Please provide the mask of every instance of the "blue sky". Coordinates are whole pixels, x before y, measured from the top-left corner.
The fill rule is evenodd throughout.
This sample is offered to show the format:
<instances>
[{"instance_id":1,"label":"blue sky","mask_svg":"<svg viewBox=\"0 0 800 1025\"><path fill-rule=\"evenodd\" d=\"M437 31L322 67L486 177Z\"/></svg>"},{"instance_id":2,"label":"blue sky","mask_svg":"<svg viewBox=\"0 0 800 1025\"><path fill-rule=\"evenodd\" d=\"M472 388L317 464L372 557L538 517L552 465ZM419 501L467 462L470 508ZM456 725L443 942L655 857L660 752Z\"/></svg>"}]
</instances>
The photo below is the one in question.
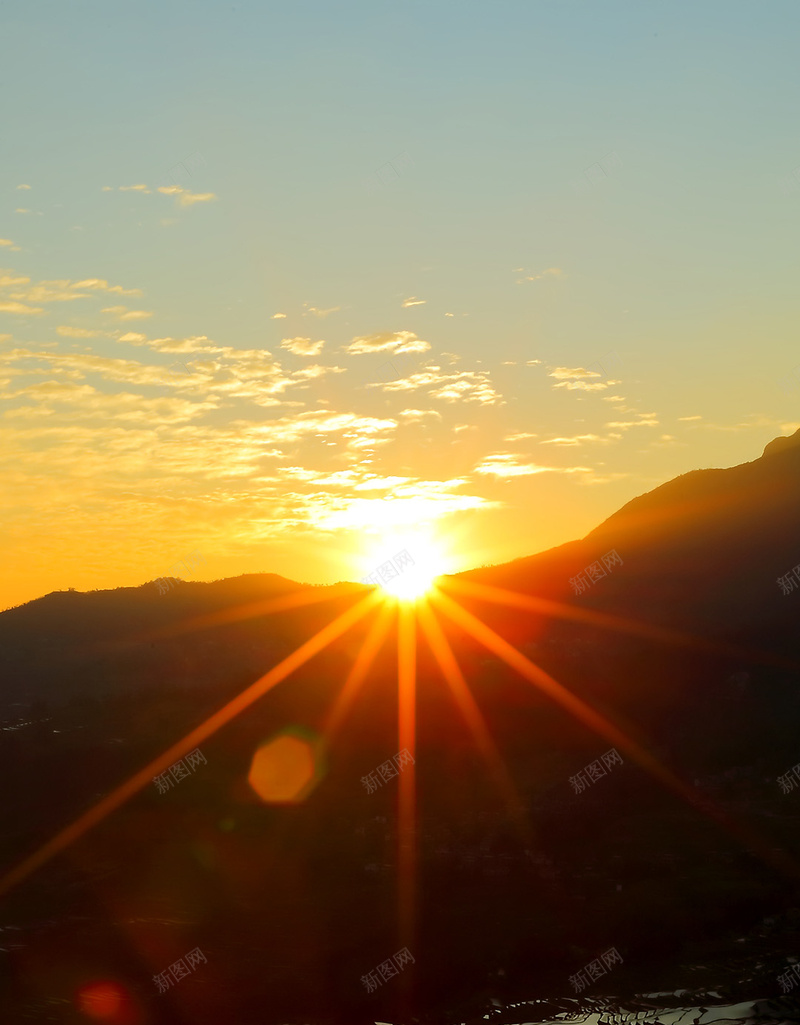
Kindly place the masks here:
<instances>
[{"instance_id":1,"label":"blue sky","mask_svg":"<svg viewBox=\"0 0 800 1025\"><path fill-rule=\"evenodd\" d=\"M262 569L313 582L360 577L381 542L382 523L432 531L455 569L524 555L581 536L630 498L695 467L730 465L756 457L771 438L800 426L800 390L779 385L800 362L795 276L800 199L798 8L788 3L227 4L33 3L6 10L0 225L0 414L6 495L0 502L8 571L5 605L63 586L104 587L152 580L192 549L204 552L206 578ZM404 348L416 359L388 378L385 362Z\"/></svg>"}]
</instances>

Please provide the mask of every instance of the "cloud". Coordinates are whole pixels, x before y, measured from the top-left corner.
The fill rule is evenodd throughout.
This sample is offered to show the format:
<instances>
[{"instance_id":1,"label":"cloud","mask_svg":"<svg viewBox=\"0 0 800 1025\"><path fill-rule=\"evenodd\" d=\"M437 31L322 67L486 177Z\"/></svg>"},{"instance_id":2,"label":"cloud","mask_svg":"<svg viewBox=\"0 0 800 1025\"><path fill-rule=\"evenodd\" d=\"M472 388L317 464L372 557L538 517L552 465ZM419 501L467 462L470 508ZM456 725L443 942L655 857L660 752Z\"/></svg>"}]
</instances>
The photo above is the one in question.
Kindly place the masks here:
<instances>
[{"instance_id":1,"label":"cloud","mask_svg":"<svg viewBox=\"0 0 800 1025\"><path fill-rule=\"evenodd\" d=\"M428 393L433 397L452 402L458 401L477 402L484 405L503 404L502 396L493 388L485 372L464 371L457 374L447 375L439 379L444 384L437 384L436 388Z\"/></svg>"},{"instance_id":2,"label":"cloud","mask_svg":"<svg viewBox=\"0 0 800 1025\"><path fill-rule=\"evenodd\" d=\"M451 492L467 483L460 479L446 481L416 481L393 487L384 498L340 498L337 502L325 501L314 517L315 525L321 530L344 530L373 533L430 523L455 513L480 508L490 508L499 504L475 495L458 495Z\"/></svg>"},{"instance_id":3,"label":"cloud","mask_svg":"<svg viewBox=\"0 0 800 1025\"><path fill-rule=\"evenodd\" d=\"M402 302L402 307L405 308L423 304L425 304L427 300L422 300L415 297L410 297L412 298L407 299Z\"/></svg>"},{"instance_id":4,"label":"cloud","mask_svg":"<svg viewBox=\"0 0 800 1025\"><path fill-rule=\"evenodd\" d=\"M15 276L13 271L0 272L0 289L8 289L16 287L17 291L9 291L8 298L22 302L46 303L55 302L69 302L90 297L93 292L103 292L127 295L141 295L141 289L125 289L120 285L110 286L105 279L92 278L74 282L67 279L44 280L32 285L28 276Z\"/></svg>"},{"instance_id":5,"label":"cloud","mask_svg":"<svg viewBox=\"0 0 800 1025\"><path fill-rule=\"evenodd\" d=\"M398 415L403 418L406 422L410 423L421 422L427 416L431 416L441 421L442 415L438 410L422 410L410 408L401 411Z\"/></svg>"},{"instance_id":6,"label":"cloud","mask_svg":"<svg viewBox=\"0 0 800 1025\"><path fill-rule=\"evenodd\" d=\"M323 318L331 314L340 310L339 306L325 309L321 309L305 304L306 310L303 316L307 314L314 316L318 318Z\"/></svg>"},{"instance_id":7,"label":"cloud","mask_svg":"<svg viewBox=\"0 0 800 1025\"><path fill-rule=\"evenodd\" d=\"M702 420L702 415L693 415L691 416L679 417L677 421L693 421Z\"/></svg>"},{"instance_id":8,"label":"cloud","mask_svg":"<svg viewBox=\"0 0 800 1025\"><path fill-rule=\"evenodd\" d=\"M271 319L285 319L287 315L284 313L280 313L280 312L272 315Z\"/></svg>"},{"instance_id":9,"label":"cloud","mask_svg":"<svg viewBox=\"0 0 800 1025\"><path fill-rule=\"evenodd\" d=\"M41 314L45 311L40 307L31 307L19 302L11 301L0 301L0 312L4 312L18 314Z\"/></svg>"},{"instance_id":10,"label":"cloud","mask_svg":"<svg viewBox=\"0 0 800 1025\"><path fill-rule=\"evenodd\" d=\"M58 334L66 337L79 338L87 338L96 337L104 333L98 330L90 330L62 325L55 328Z\"/></svg>"},{"instance_id":11,"label":"cloud","mask_svg":"<svg viewBox=\"0 0 800 1025\"><path fill-rule=\"evenodd\" d=\"M177 185L159 186L154 192L175 197L179 206L188 207L198 203L209 202L219 198L213 193L196 193ZM149 189L145 184L118 186L117 191L133 191L143 194L152 194L153 190ZM101 191L114 191L113 187L103 186Z\"/></svg>"},{"instance_id":12,"label":"cloud","mask_svg":"<svg viewBox=\"0 0 800 1025\"><path fill-rule=\"evenodd\" d=\"M42 302L65 302L87 297L83 294L71 290L69 280L53 280L40 282L27 288L23 291L10 293L11 298L25 301Z\"/></svg>"},{"instance_id":13,"label":"cloud","mask_svg":"<svg viewBox=\"0 0 800 1025\"><path fill-rule=\"evenodd\" d=\"M101 309L103 313L108 313L118 317L119 320L124 321L146 319L154 315L152 311L134 310L130 310L125 306L120 305Z\"/></svg>"},{"instance_id":14,"label":"cloud","mask_svg":"<svg viewBox=\"0 0 800 1025\"><path fill-rule=\"evenodd\" d=\"M189 207L197 203L211 202L217 200L216 194L210 192L206 193L193 193L188 190L183 190L178 200L179 205L183 207Z\"/></svg>"},{"instance_id":15,"label":"cloud","mask_svg":"<svg viewBox=\"0 0 800 1025\"><path fill-rule=\"evenodd\" d=\"M218 197L213 193L194 193L189 190L177 185L158 187L157 191L161 194L175 196L179 205L183 207L188 207L197 203L215 201Z\"/></svg>"},{"instance_id":16,"label":"cloud","mask_svg":"<svg viewBox=\"0 0 800 1025\"><path fill-rule=\"evenodd\" d=\"M540 444L553 444L561 446L577 446L587 441L590 441L605 444L609 443L609 438L590 433L568 437L559 437L543 440Z\"/></svg>"},{"instance_id":17,"label":"cloud","mask_svg":"<svg viewBox=\"0 0 800 1025\"><path fill-rule=\"evenodd\" d=\"M3 342L9 340L13 337L12 335L7 333L2 333L4 334L0 334L0 342Z\"/></svg>"},{"instance_id":18,"label":"cloud","mask_svg":"<svg viewBox=\"0 0 800 1025\"><path fill-rule=\"evenodd\" d=\"M21 184L16 186L16 189L21 190L30 190L31 186L27 184Z\"/></svg>"},{"instance_id":19,"label":"cloud","mask_svg":"<svg viewBox=\"0 0 800 1025\"><path fill-rule=\"evenodd\" d=\"M641 414L640 412L638 421L608 422L605 426L610 427L614 427L622 429L638 426L659 426L659 421L655 418L655 414Z\"/></svg>"},{"instance_id":20,"label":"cloud","mask_svg":"<svg viewBox=\"0 0 800 1025\"><path fill-rule=\"evenodd\" d=\"M499 478L530 475L545 473L556 473L567 474L592 472L586 467L554 467L531 463L526 464L519 462L519 458L516 454L508 453L498 453L487 457L474 468L473 472L485 475L492 475Z\"/></svg>"},{"instance_id":21,"label":"cloud","mask_svg":"<svg viewBox=\"0 0 800 1025\"><path fill-rule=\"evenodd\" d=\"M359 355L369 353L388 351L395 353L410 352L424 352L430 350L431 346L427 341L419 339L415 333L408 331L399 331L395 332L382 332L367 336L357 337L343 350L351 355Z\"/></svg>"},{"instance_id":22,"label":"cloud","mask_svg":"<svg viewBox=\"0 0 800 1025\"><path fill-rule=\"evenodd\" d=\"M568 379L590 377L597 377L602 376L597 372L588 370L584 368L574 368L556 367L549 372L549 376L559 379Z\"/></svg>"},{"instance_id":23,"label":"cloud","mask_svg":"<svg viewBox=\"0 0 800 1025\"><path fill-rule=\"evenodd\" d=\"M89 278L74 283L70 287L74 289L86 289L98 291L104 291L117 294L135 296L142 296L142 290L137 288L131 289L126 289L118 285L110 286L105 279Z\"/></svg>"},{"instance_id":24,"label":"cloud","mask_svg":"<svg viewBox=\"0 0 800 1025\"><path fill-rule=\"evenodd\" d=\"M379 388L385 392L406 392L426 388L430 397L449 402L477 402L484 405L504 405L503 397L493 388L487 371L464 371L452 373L443 372L441 366L424 366L418 371L396 380L385 382L373 382L366 385L367 388Z\"/></svg>"},{"instance_id":25,"label":"cloud","mask_svg":"<svg viewBox=\"0 0 800 1025\"><path fill-rule=\"evenodd\" d=\"M557 267L551 267L537 274L529 275L517 280L516 283L519 284L529 281L537 281L549 276L556 277L562 277L564 274L563 270ZM522 271L522 268L518 268L516 272Z\"/></svg>"},{"instance_id":26,"label":"cloud","mask_svg":"<svg viewBox=\"0 0 800 1025\"><path fill-rule=\"evenodd\" d=\"M525 432L514 434L506 436L503 440L507 442L514 442L520 440L532 438L537 436L536 434Z\"/></svg>"},{"instance_id":27,"label":"cloud","mask_svg":"<svg viewBox=\"0 0 800 1025\"><path fill-rule=\"evenodd\" d=\"M618 380L592 381L586 379L597 378L601 376L598 372L588 370L581 367L575 368L557 367L549 371L549 376L555 378L559 381L552 388L565 388L569 390L594 391L602 391L621 382Z\"/></svg>"},{"instance_id":28,"label":"cloud","mask_svg":"<svg viewBox=\"0 0 800 1025\"><path fill-rule=\"evenodd\" d=\"M20 247L15 245L13 241L8 239L0 238L0 247L10 247L12 251L20 251Z\"/></svg>"},{"instance_id":29,"label":"cloud","mask_svg":"<svg viewBox=\"0 0 800 1025\"><path fill-rule=\"evenodd\" d=\"M281 341L280 346L296 355L305 356L317 356L322 350L325 344L325 340L319 340L314 342L309 338L295 337L297 338L286 338Z\"/></svg>"}]
</instances>

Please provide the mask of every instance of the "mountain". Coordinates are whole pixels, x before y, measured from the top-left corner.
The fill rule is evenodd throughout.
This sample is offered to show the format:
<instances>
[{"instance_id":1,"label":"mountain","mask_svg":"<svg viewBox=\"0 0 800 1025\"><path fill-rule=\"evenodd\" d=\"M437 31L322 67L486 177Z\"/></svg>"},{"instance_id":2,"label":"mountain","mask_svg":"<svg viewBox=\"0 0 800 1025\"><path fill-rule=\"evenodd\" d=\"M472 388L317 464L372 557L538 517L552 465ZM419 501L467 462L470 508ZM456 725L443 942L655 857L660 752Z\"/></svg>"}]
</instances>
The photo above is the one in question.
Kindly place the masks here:
<instances>
[{"instance_id":1,"label":"mountain","mask_svg":"<svg viewBox=\"0 0 800 1025\"><path fill-rule=\"evenodd\" d=\"M787 953L800 947L796 793L782 793L775 781L800 759L800 647L796 627L800 589L785 594L776 581L800 562L800 432L770 443L759 458L739 466L689 472L629 502L584 538L540 554L446 578L441 586L568 690L612 720L682 781L686 794L677 797L628 756L584 791L576 792L569 780L609 749L609 742L578 722L474 639L443 620L445 633L517 793L510 811L421 634L417 651L418 912L410 967L398 983L367 994L359 979L395 953L398 857L397 779L368 793L361 780L397 752L397 652L391 634L337 734L325 734L329 713L364 643L370 623L358 624L201 745L206 764L165 794L150 785L0 901L0 930L17 929L20 948L0 951L0 990L12 1021L46 1014L35 1002L43 984L55 1005L89 976L124 980L142 1022L390 1021L483 1020L495 1001L566 995L569 977L613 946L624 961L591 989L594 995L683 987L769 996ZM154 584L91 593L57 592L0 614L0 771L8 781L0 838L0 868L11 865L276 665L366 592L354 582L312 589L270 574L207 583L180 582L163 595ZM264 806L246 783L252 758L266 739L297 729L321 738L317 784L301 803ZM209 963L172 993L157 995L151 977L197 946ZM522 596L521 606L498 603L497 588ZM473 996L461 1002L467 977Z\"/></svg>"}]
</instances>

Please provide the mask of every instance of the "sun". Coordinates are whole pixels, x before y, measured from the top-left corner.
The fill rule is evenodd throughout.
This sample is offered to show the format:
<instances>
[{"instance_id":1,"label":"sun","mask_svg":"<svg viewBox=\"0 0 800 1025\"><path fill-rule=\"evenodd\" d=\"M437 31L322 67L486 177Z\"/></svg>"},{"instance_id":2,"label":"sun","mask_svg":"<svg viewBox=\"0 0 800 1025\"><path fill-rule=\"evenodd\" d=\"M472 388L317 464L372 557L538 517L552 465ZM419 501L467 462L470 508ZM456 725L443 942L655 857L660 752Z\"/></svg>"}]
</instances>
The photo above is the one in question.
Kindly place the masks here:
<instances>
[{"instance_id":1,"label":"sun","mask_svg":"<svg viewBox=\"0 0 800 1025\"><path fill-rule=\"evenodd\" d=\"M437 574L429 571L422 567L412 567L404 571L401 575L381 584L382 589L397 599L404 601L413 601L423 596L430 591Z\"/></svg>"},{"instance_id":2,"label":"sun","mask_svg":"<svg viewBox=\"0 0 800 1025\"><path fill-rule=\"evenodd\" d=\"M422 597L430 591L436 578L448 571L448 560L441 546L432 537L419 533L394 533L381 538L380 542L370 547L369 553L363 563L365 572L362 582L379 586L387 595L404 602L412 602Z\"/></svg>"}]
</instances>

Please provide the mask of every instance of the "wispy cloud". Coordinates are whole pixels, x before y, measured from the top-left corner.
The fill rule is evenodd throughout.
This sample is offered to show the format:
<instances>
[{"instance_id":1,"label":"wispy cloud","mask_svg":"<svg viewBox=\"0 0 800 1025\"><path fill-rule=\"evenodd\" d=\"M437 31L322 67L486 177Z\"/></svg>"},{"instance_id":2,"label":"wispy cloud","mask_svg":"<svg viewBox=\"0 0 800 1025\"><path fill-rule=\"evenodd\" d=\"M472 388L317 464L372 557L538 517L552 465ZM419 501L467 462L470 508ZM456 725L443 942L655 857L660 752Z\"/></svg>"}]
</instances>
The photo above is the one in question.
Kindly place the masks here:
<instances>
[{"instance_id":1,"label":"wispy cloud","mask_svg":"<svg viewBox=\"0 0 800 1025\"><path fill-rule=\"evenodd\" d=\"M492 475L499 478L505 478L517 476L524 476L545 473L570 474L591 472L589 467L558 467L546 466L534 463L522 463L518 455L511 453L498 453L486 457L472 472L485 475Z\"/></svg>"},{"instance_id":2,"label":"wispy cloud","mask_svg":"<svg viewBox=\"0 0 800 1025\"><path fill-rule=\"evenodd\" d=\"M331 314L340 311L340 306L323 309L318 308L304 303L304 311L303 316L309 315L318 318L324 318Z\"/></svg>"},{"instance_id":3,"label":"wispy cloud","mask_svg":"<svg viewBox=\"0 0 800 1025\"><path fill-rule=\"evenodd\" d=\"M125 306L122 305L103 308L102 312L114 315L121 321L126 321L147 319L154 315L152 311L136 310L130 310Z\"/></svg>"},{"instance_id":4,"label":"wispy cloud","mask_svg":"<svg viewBox=\"0 0 800 1025\"><path fill-rule=\"evenodd\" d=\"M402 307L405 308L412 307L418 305L426 304L426 300L423 300L416 297L410 297L402 302Z\"/></svg>"},{"instance_id":5,"label":"wispy cloud","mask_svg":"<svg viewBox=\"0 0 800 1025\"><path fill-rule=\"evenodd\" d=\"M549 376L557 379L557 383L552 388L565 388L569 390L594 391L602 391L614 385L620 384L620 380L607 380L601 381L591 380L601 377L600 373L581 367L573 368L557 367L549 371Z\"/></svg>"},{"instance_id":6,"label":"wispy cloud","mask_svg":"<svg viewBox=\"0 0 800 1025\"><path fill-rule=\"evenodd\" d=\"M317 356L322 350L325 344L324 340L313 341L309 338L295 337L297 338L286 338L281 341L280 346L296 355L305 356Z\"/></svg>"},{"instance_id":7,"label":"wispy cloud","mask_svg":"<svg viewBox=\"0 0 800 1025\"><path fill-rule=\"evenodd\" d=\"M564 271L560 268L556 267L552 267L540 272L525 276L516 281L517 285L529 281L536 281L548 277L560 277L564 276ZM517 268L514 273L522 272L524 268Z\"/></svg>"},{"instance_id":8,"label":"wispy cloud","mask_svg":"<svg viewBox=\"0 0 800 1025\"><path fill-rule=\"evenodd\" d=\"M70 286L74 289L86 289L96 291L103 291L122 295L139 296L143 294L142 290L137 288L130 289L126 289L118 285L111 286L105 279L92 278L79 281Z\"/></svg>"},{"instance_id":9,"label":"wispy cloud","mask_svg":"<svg viewBox=\"0 0 800 1025\"><path fill-rule=\"evenodd\" d=\"M502 405L504 401L502 395L494 389L487 371L464 371L453 373L444 372L440 366L426 366L421 370L394 381L369 383L366 388L379 388L385 392L405 392L426 389L428 396L452 403L460 401L465 402L475 402L486 405Z\"/></svg>"},{"instance_id":10,"label":"wispy cloud","mask_svg":"<svg viewBox=\"0 0 800 1025\"><path fill-rule=\"evenodd\" d=\"M0 312L4 312L23 315L29 315L33 314L38 315L45 313L42 307L32 307L22 303L14 301L6 301L0 300Z\"/></svg>"},{"instance_id":11,"label":"wispy cloud","mask_svg":"<svg viewBox=\"0 0 800 1025\"><path fill-rule=\"evenodd\" d=\"M196 193L177 185L158 187L157 191L164 195L175 196L178 204L183 207L188 207L198 203L214 201L218 198L215 193Z\"/></svg>"},{"instance_id":12,"label":"wispy cloud","mask_svg":"<svg viewBox=\"0 0 800 1025\"><path fill-rule=\"evenodd\" d=\"M586 442L592 442L606 444L610 443L610 438L591 433L578 435L559 437L544 440L539 443L544 444L551 444L560 446L571 447L578 446Z\"/></svg>"},{"instance_id":13,"label":"wispy cloud","mask_svg":"<svg viewBox=\"0 0 800 1025\"><path fill-rule=\"evenodd\" d=\"M56 327L57 334L67 337L78 338L88 338L100 336L105 333L98 330L91 330L63 325Z\"/></svg>"},{"instance_id":14,"label":"wispy cloud","mask_svg":"<svg viewBox=\"0 0 800 1025\"><path fill-rule=\"evenodd\" d=\"M152 190L146 184L140 184L117 186L116 191L126 192L130 191L148 195L155 193L168 196L174 196L178 205L182 207L189 207L195 204L215 201L218 197L213 193L195 193L190 190L178 185L162 186ZM103 186L102 191L110 192L115 190L113 186Z\"/></svg>"},{"instance_id":15,"label":"wispy cloud","mask_svg":"<svg viewBox=\"0 0 800 1025\"><path fill-rule=\"evenodd\" d=\"M635 421L627 421L609 422L604 426L622 429L627 429L631 427L644 426L658 426L659 422L654 413L643 414L639 413L638 415L640 419Z\"/></svg>"},{"instance_id":16,"label":"wispy cloud","mask_svg":"<svg viewBox=\"0 0 800 1025\"><path fill-rule=\"evenodd\" d=\"M411 352L424 352L430 350L431 346L428 342L418 338L415 333L408 331L397 331L395 332L382 332L371 335L357 337L343 350L348 354L353 355L389 351L394 353Z\"/></svg>"}]
</instances>

